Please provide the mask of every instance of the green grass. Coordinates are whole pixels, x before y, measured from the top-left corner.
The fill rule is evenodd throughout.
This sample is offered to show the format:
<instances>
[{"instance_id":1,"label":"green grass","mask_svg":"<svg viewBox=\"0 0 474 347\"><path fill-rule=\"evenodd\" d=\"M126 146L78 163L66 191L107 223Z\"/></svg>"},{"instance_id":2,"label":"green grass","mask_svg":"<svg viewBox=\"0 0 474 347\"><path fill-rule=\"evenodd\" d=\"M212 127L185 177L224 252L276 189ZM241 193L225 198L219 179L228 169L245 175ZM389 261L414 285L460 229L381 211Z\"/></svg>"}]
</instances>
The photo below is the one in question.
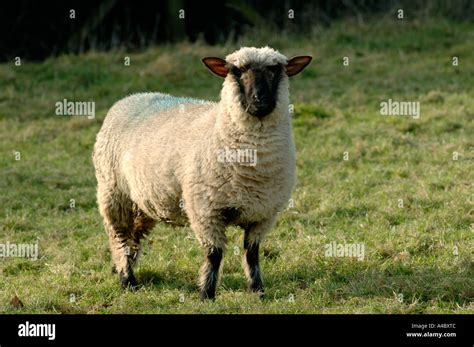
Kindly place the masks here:
<instances>
[{"instance_id":1,"label":"green grass","mask_svg":"<svg viewBox=\"0 0 474 347\"><path fill-rule=\"evenodd\" d=\"M217 47L185 43L155 47L140 53L113 52L105 53L92 52L79 56L65 55L38 63L23 61L21 68L9 63L0 64L0 141L1 147L0 242L39 243L40 259L0 258L0 313L428 313L474 313L474 211L473 207L474 111L474 25L435 20L397 20L387 17L360 23L345 20L325 29L315 28L303 36L256 29L236 42ZM229 246L224 263L223 276L215 302L199 302L195 283L203 255L190 229L157 225L144 245L144 254L135 273L143 285L135 292L121 290L111 268L107 239L95 202L95 179L91 156L95 136L109 107L117 100L136 91L159 91L201 98L217 99L222 82L204 69L199 58L208 55L224 55L243 45L267 45L277 48L287 55L311 54L315 59L309 68L291 81L292 102L295 106L294 133L297 150L297 185L293 195L294 207L285 210L263 246L262 266L267 295L264 301L247 292L241 264L242 232L236 228L229 229ZM379 115L379 102L389 99L421 102L421 118ZM96 118L54 115L54 104L64 99L96 102ZM325 244L335 241L339 243L362 243L366 249L363 262L349 257L325 257ZM15 309L9 302L17 294L25 307ZM451 66L452 56L459 56L460 66ZM131 57L131 67L123 66L124 55ZM341 66L344 55L351 59L348 67ZM15 161L15 151L21 152L21 160ZM76 208L69 208L70 199L75 199ZM399 199L403 199L403 208L398 207ZM342 160L346 151L350 160ZM460 155L453 161L453 151ZM69 302L72 293L77 301Z\"/></svg>"}]
</instances>

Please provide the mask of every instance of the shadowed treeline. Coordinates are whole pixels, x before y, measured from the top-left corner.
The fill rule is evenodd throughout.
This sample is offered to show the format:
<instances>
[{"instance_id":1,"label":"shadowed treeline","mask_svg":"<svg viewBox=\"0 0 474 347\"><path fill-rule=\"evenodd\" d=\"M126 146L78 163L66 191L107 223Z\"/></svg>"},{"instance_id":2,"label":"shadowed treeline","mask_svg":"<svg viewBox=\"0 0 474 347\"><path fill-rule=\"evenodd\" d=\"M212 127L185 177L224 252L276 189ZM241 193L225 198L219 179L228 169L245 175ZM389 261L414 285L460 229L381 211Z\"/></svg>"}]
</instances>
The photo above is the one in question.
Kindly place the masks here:
<instances>
[{"instance_id":1,"label":"shadowed treeline","mask_svg":"<svg viewBox=\"0 0 474 347\"><path fill-rule=\"evenodd\" d=\"M389 12L401 7L412 15L421 16L430 16L434 15L459 20L474 20L474 2L467 0L424 0L420 1L396 0L379 1L375 0L326 0L300 1L279 0L273 1L243 0L202 1L176 0L147 1L107 0L100 2L72 0L68 1L46 1L20 0L0 4L0 60L6 60L18 56L30 59L41 59L61 53L79 53L91 49L106 50L118 47L139 50L153 44L187 40L192 42L200 38L211 44L222 43L236 38L249 27L260 26L272 27L276 30L296 31L303 34L314 25L330 25L333 19L341 17L351 16L363 21L365 17Z\"/></svg>"}]
</instances>

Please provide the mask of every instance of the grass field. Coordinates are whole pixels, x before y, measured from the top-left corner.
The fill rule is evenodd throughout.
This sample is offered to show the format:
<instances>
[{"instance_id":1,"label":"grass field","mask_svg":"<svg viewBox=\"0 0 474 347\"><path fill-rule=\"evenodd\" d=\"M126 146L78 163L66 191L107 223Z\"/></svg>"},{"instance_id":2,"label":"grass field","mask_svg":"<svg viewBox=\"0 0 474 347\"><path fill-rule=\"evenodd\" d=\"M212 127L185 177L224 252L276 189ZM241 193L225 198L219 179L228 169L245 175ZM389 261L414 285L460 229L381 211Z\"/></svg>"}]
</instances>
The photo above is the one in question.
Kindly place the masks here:
<instances>
[{"instance_id":1,"label":"grass field","mask_svg":"<svg viewBox=\"0 0 474 347\"><path fill-rule=\"evenodd\" d=\"M474 313L474 169L474 25L436 20L406 19L402 21L386 17L362 23L345 20L326 28L315 28L303 36L292 34L275 35L269 30L254 30L237 42L215 47L188 43L160 46L136 54L120 51L105 53L91 52L80 56L66 55L35 63L26 61L15 67L12 62L0 64L0 190L0 243L39 243L39 258L35 261L23 258L0 258L0 313ZM241 266L242 232L236 228L228 230L229 243L220 287L215 302L199 302L196 281L203 255L190 229L157 225L144 245L144 254L135 273L142 286L135 292L120 290L116 276L111 274L110 251L95 200L96 183L91 159L92 145L108 108L120 98L139 91L156 91L216 100L222 82L203 68L199 58L208 55L224 55L243 45L259 46L268 44L288 55L309 54L315 57L310 67L290 82L294 108L294 134L297 150L297 185L293 195L294 204L285 211L263 245L262 268L267 299L261 300L247 291ZM96 118L55 115L55 103L65 98L72 101L96 101ZM379 103L388 99L421 102L421 117L380 115ZM364 259L325 256L325 245L332 242L364 245ZM24 303L22 309L10 303L15 294ZM452 56L459 56L459 66L452 66ZM124 66L124 56L130 57L131 66ZM343 56L349 57L349 66L343 66Z\"/></svg>"}]
</instances>

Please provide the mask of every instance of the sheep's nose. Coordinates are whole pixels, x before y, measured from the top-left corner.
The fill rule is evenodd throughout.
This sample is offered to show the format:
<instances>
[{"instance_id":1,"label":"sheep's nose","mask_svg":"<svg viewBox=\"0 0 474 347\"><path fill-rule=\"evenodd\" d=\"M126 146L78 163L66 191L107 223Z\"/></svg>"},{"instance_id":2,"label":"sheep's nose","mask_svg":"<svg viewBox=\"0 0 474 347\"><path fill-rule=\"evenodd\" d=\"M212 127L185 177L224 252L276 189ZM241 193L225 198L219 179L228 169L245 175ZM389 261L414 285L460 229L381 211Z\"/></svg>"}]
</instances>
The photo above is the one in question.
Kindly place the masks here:
<instances>
[{"instance_id":1,"label":"sheep's nose","mask_svg":"<svg viewBox=\"0 0 474 347\"><path fill-rule=\"evenodd\" d=\"M256 93L255 92L252 96L252 100L255 104L260 105L264 105L268 103L268 99L265 95Z\"/></svg>"}]
</instances>

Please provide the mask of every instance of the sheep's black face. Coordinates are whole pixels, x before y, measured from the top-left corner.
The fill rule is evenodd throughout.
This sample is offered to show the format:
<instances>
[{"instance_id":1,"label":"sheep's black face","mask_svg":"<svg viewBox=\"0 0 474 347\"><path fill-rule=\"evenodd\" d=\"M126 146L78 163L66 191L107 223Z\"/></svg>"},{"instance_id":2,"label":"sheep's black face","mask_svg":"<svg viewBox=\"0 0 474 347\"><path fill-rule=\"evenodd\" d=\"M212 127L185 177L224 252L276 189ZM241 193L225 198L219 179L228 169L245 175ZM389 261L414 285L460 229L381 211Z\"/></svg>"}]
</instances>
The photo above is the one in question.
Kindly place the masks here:
<instances>
[{"instance_id":1,"label":"sheep's black face","mask_svg":"<svg viewBox=\"0 0 474 347\"><path fill-rule=\"evenodd\" d=\"M229 70L238 83L240 91L240 99L243 107L250 115L262 118L271 113L274 109L276 105L278 88L282 77L283 69L283 65L261 66L255 66L251 64L240 68L232 65Z\"/></svg>"},{"instance_id":2,"label":"sheep's black face","mask_svg":"<svg viewBox=\"0 0 474 347\"><path fill-rule=\"evenodd\" d=\"M236 66L232 63L217 57L206 57L201 60L207 68L215 74L221 77L234 79L238 83L239 89L239 97L242 107L251 115L260 118L260 119L270 114L276 107L280 83L283 75L289 77L294 76L303 70L312 60L311 56L298 56L290 59L285 64L265 65L261 63L251 63L244 66ZM255 50L255 48L241 48L241 50ZM284 56L279 55L280 61L284 61ZM232 61L240 61L234 57L229 59ZM271 54L278 54L276 51Z\"/></svg>"}]
</instances>

